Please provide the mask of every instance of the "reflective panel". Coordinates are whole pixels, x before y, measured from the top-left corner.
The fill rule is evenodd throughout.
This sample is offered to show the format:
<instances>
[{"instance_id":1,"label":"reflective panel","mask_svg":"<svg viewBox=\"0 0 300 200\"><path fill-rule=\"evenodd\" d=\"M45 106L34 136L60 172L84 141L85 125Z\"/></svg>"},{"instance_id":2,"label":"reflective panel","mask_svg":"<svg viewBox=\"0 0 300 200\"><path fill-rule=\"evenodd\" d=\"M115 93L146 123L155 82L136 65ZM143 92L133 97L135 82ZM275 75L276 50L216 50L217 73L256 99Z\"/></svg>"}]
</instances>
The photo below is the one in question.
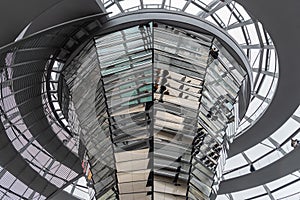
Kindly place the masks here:
<instances>
[{"instance_id":1,"label":"reflective panel","mask_svg":"<svg viewBox=\"0 0 300 200\"><path fill-rule=\"evenodd\" d=\"M142 199L161 198L184 199L188 196L193 199L208 199L216 196L224 165L227 154L229 142L233 138L236 131L239 114L238 105L240 88L245 82L246 72L213 35L196 33L154 21L129 28L96 38L85 47L82 51L63 72L72 97L70 105L74 105L74 111L69 110L73 117L68 120L71 125L80 124L78 131L81 141L86 148L84 166L87 181L89 185L95 187L95 196L102 199L115 194L121 199Z\"/></svg>"},{"instance_id":2,"label":"reflective panel","mask_svg":"<svg viewBox=\"0 0 300 200\"><path fill-rule=\"evenodd\" d=\"M264 113L271 101L276 89L279 73L277 54L273 43L269 35L260 22L250 16L247 12L241 5L234 1L204 0L194 0L190 1L178 0L171 0L167 1L161 0L150 1L146 0L141 1L137 0L124 0L120 1L102 0L103 5L107 12L111 12L110 17L112 18L116 15L129 12L146 9L161 9L187 13L208 21L221 28L232 36L243 49L249 60L253 70L254 86L250 105L245 116L241 121L236 136L237 137L242 134L255 123Z\"/></svg>"}]
</instances>

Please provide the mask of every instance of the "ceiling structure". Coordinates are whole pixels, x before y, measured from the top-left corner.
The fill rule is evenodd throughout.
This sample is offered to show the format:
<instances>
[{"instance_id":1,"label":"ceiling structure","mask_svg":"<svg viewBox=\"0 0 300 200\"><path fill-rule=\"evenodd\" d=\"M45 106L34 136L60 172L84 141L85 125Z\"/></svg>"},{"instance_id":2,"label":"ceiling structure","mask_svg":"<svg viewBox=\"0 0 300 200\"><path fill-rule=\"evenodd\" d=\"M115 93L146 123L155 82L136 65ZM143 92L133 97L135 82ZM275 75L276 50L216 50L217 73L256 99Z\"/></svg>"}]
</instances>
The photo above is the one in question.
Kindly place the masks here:
<instances>
[{"instance_id":1,"label":"ceiling structure","mask_svg":"<svg viewBox=\"0 0 300 200\"><path fill-rule=\"evenodd\" d=\"M298 76L298 69L297 48L300 42L298 38L299 32L299 22L295 21L298 15L297 10L300 6L298 1L294 0L285 5L287 12L283 11L281 2L265 1L238 1L251 15L252 20L247 20L234 24L230 28L246 26L259 20L270 35L275 45L278 57L280 75L278 79L278 71L272 71L278 82L277 88L273 98L263 98L258 95L253 95L253 98L263 99L269 105L262 116L257 113L256 117L248 121L249 126L240 130L240 135L231 143L227 164L231 166L225 172L225 180L221 183L219 193L228 195L218 197L227 199L261 197L267 199L278 199L285 196L276 196L278 192L297 184L299 179L298 168L299 148L294 150L288 147L291 138L299 138L298 132L299 115L296 110L299 105L300 96L297 92ZM31 23L25 36L63 22L101 12L107 4L102 5L101 1L85 1L85 6L78 0L77 4L72 1L72 8L68 7L70 1L49 1L41 5L34 1L29 1L24 5L10 1L1 4L1 24L3 28L1 32L1 46L6 45L13 41L26 26ZM14 187L20 182L42 192L49 191L53 197L59 198L58 195L64 195L73 198L53 185L48 185L49 190L39 189L35 185L47 180L40 178L30 167L26 167L26 172L23 167L17 171L14 166L23 162L25 168L24 157L20 157L20 149L16 150L16 146L11 145L4 133L1 137L2 146L1 156L5 154L12 157L6 156L7 161L2 161L1 167L3 167L1 173L2 180L12 179L14 173L21 176L11 183L1 184L1 192L11 195L7 197L17 198L20 194L12 192ZM64 187L74 182L78 182L76 173L80 174L80 167L77 163L77 169L72 167L70 162L77 162L75 157L70 157L68 151L72 151L74 147L61 145L63 139L56 141L55 133L51 133L51 129L47 129L48 122L40 120L38 121L45 126L34 130L34 125L30 126L30 131L38 143L36 144L32 141L28 142L46 154L50 154L55 158L50 166L55 166L54 162L63 167L68 166L74 170L74 175L67 177L64 183ZM54 147L47 144L47 140L38 134L42 130L46 130L46 135L51 135L52 143L61 147L57 152ZM250 151L254 152L262 149L258 145L268 146L269 151L265 150L261 157L251 157ZM26 116L24 123L31 124L30 119L31 112L25 111L25 106L19 106L20 113ZM248 44L245 49L273 49L265 43L257 46ZM293 178L286 180L285 184L277 187L271 183L284 178L291 175ZM256 164L273 152L280 155L269 157L269 161L264 164ZM27 177L20 175L25 172L37 178L31 184ZM23 191L28 194L27 199L40 194L32 192L29 188ZM231 1L220 2L212 1L220 5L220 9L227 5L233 5ZM258 187L261 189L252 190L252 195L241 192L244 190ZM252 172L248 171L250 164L254 164L256 170ZM114 1L120 11L123 2ZM269 76L269 72L258 69L257 72ZM44 21L51 16L58 16L55 20ZM244 164L234 164L234 160L243 160ZM17 101L17 96L15 105L22 105L23 100ZM36 105L34 99L26 105ZM290 191L290 195L296 194L300 191ZM16 89L21 95L22 87L15 85L21 89ZM11 193L6 189L8 185L12 188ZM187 9L192 1L186 1ZM38 111L36 106L34 113L43 112L43 110ZM5 47L1 47L0 52L5 52ZM24 12L24 10L33 10L33 12ZM202 16L209 16L209 10L207 15L205 12ZM25 92L34 91L26 88ZM23 132L18 126L16 130ZM26 65L20 60L25 69ZM238 173L240 168L245 170ZM42 195L49 196L49 192ZM66 150L66 154L60 153ZM210 15L217 11L215 9ZM78 189L74 187L73 192ZM241 191L238 195L234 193ZM235 171L234 175L229 174ZM101 20L106 21L105 17ZM6 129L2 126L1 130ZM56 172L60 171L59 167ZM69 159L74 161L64 160Z\"/></svg>"}]
</instances>

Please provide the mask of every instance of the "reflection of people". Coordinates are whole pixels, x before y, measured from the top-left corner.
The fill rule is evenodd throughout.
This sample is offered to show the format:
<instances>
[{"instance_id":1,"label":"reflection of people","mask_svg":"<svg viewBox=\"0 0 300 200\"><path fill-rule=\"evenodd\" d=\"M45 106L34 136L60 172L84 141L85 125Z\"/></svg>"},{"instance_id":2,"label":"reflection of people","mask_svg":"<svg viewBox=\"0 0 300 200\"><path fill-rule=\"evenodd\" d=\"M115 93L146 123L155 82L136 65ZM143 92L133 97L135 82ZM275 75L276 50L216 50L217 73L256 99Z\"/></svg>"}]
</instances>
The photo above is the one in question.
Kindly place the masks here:
<instances>
[{"instance_id":1,"label":"reflection of people","mask_svg":"<svg viewBox=\"0 0 300 200\"><path fill-rule=\"evenodd\" d=\"M211 118L212 116L212 111L211 113L210 109L206 115L207 118Z\"/></svg>"},{"instance_id":2,"label":"reflection of people","mask_svg":"<svg viewBox=\"0 0 300 200\"><path fill-rule=\"evenodd\" d=\"M294 148L298 147L300 145L300 141L296 139L291 139L291 146Z\"/></svg>"},{"instance_id":3,"label":"reflection of people","mask_svg":"<svg viewBox=\"0 0 300 200\"><path fill-rule=\"evenodd\" d=\"M175 186L180 186L180 184L178 182L179 174L181 170L181 166L178 166L176 170L176 172L173 182Z\"/></svg>"},{"instance_id":4,"label":"reflection of people","mask_svg":"<svg viewBox=\"0 0 300 200\"><path fill-rule=\"evenodd\" d=\"M154 103L152 99L151 101L146 102L145 105L145 110L148 122L149 124L150 122L150 118L151 120L150 113L151 112L149 112ZM147 91L145 91L145 93L150 93Z\"/></svg>"},{"instance_id":5,"label":"reflection of people","mask_svg":"<svg viewBox=\"0 0 300 200\"><path fill-rule=\"evenodd\" d=\"M152 89L154 94L156 92L158 88L158 84L156 83L152 85L153 88Z\"/></svg>"},{"instance_id":6,"label":"reflection of people","mask_svg":"<svg viewBox=\"0 0 300 200\"><path fill-rule=\"evenodd\" d=\"M215 59L217 59L219 54L218 52L220 51L218 50L214 47L210 49L209 54L209 55Z\"/></svg>"},{"instance_id":7,"label":"reflection of people","mask_svg":"<svg viewBox=\"0 0 300 200\"><path fill-rule=\"evenodd\" d=\"M160 94L163 94L166 89L167 88L163 85L161 85L160 90Z\"/></svg>"},{"instance_id":8,"label":"reflection of people","mask_svg":"<svg viewBox=\"0 0 300 200\"><path fill-rule=\"evenodd\" d=\"M147 102L146 103L145 108L146 114L148 119L150 119L150 115L149 112L148 112L153 105L153 101L149 101Z\"/></svg>"},{"instance_id":9,"label":"reflection of people","mask_svg":"<svg viewBox=\"0 0 300 200\"><path fill-rule=\"evenodd\" d=\"M161 91L159 91L161 95L158 101L161 102L163 102L163 96L165 95L169 95L170 94L166 87L167 86L161 85L160 90Z\"/></svg>"}]
</instances>

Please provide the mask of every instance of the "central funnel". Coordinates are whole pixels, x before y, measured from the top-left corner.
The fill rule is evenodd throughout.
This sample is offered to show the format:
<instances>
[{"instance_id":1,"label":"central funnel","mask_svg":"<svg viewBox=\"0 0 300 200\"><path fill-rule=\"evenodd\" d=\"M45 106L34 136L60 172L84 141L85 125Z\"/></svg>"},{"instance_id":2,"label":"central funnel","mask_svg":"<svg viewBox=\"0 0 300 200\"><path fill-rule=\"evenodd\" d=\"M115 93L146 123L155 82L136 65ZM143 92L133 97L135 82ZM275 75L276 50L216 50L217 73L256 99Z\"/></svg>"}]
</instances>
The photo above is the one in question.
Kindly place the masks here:
<instances>
[{"instance_id":1,"label":"central funnel","mask_svg":"<svg viewBox=\"0 0 300 200\"><path fill-rule=\"evenodd\" d=\"M248 73L246 67L228 52L228 45L213 34L206 32L199 33L157 21L151 21L101 36L96 36L92 40L63 72L65 81L72 97L70 103L73 109L68 111L74 116L68 121L78 133L84 150L82 156L87 171L87 179L96 192L96 196L101 199L118 198L122 200L143 199L215 199L229 145L235 134L238 122L246 109L249 95L244 88L249 88Z\"/></svg>"}]
</instances>

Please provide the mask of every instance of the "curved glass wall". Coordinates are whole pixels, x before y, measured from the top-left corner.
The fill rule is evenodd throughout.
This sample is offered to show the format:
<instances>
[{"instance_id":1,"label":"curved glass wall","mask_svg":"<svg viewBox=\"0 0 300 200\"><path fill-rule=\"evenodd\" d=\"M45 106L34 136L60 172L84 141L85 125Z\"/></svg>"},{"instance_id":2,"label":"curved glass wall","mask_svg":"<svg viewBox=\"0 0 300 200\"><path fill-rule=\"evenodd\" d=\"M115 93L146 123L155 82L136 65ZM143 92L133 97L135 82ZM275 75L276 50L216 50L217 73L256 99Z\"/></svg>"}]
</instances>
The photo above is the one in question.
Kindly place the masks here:
<instances>
[{"instance_id":1,"label":"curved glass wall","mask_svg":"<svg viewBox=\"0 0 300 200\"><path fill-rule=\"evenodd\" d=\"M239 118L239 111L240 89L246 82L247 74L243 67L238 64L218 40L212 35L205 33L198 33L156 22L144 24L99 37L90 42L62 73L70 90L71 99L75 108L74 112L80 127L79 134L82 142L86 149L85 157L90 172L85 176L89 185L95 189L95 196L102 199L113 198L117 195L120 199L131 199L168 198L185 199L187 195L192 199L202 199L215 198L221 178L229 143L237 129L237 122Z\"/></svg>"}]
</instances>

